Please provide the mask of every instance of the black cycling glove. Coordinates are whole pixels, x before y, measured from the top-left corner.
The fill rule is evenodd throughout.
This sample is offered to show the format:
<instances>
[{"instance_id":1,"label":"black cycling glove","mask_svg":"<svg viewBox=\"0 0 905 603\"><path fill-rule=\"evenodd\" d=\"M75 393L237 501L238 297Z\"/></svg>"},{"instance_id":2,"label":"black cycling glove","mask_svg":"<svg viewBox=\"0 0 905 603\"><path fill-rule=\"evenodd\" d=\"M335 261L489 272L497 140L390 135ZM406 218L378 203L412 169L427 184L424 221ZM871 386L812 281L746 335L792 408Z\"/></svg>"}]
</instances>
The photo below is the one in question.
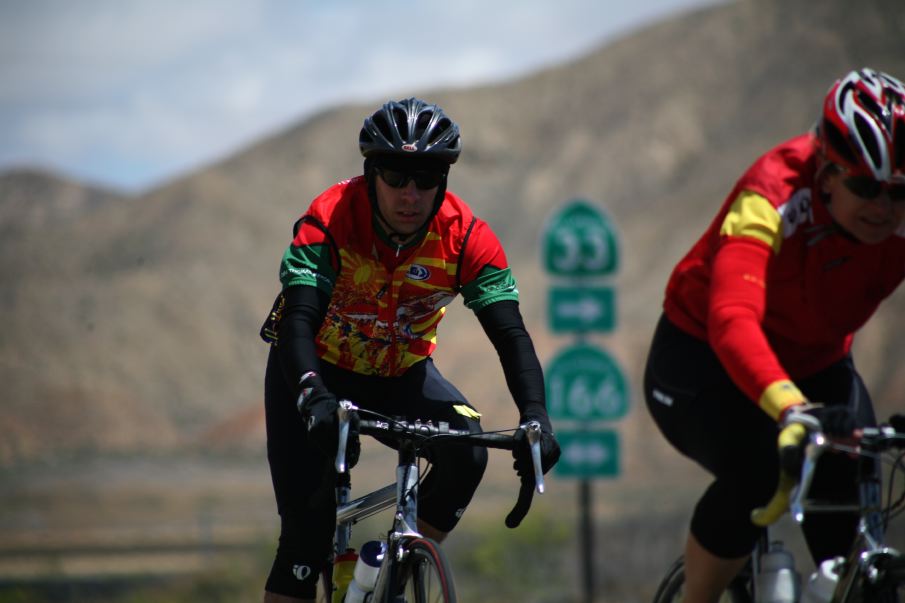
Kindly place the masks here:
<instances>
[{"instance_id":1,"label":"black cycling glove","mask_svg":"<svg viewBox=\"0 0 905 603\"><path fill-rule=\"evenodd\" d=\"M819 431L830 436L840 438L851 437L856 425L854 414L848 406L841 405L825 406L821 404L806 403L789 408L784 415L782 421L782 428L794 423L802 424L808 431ZM797 445L782 447L779 451L781 468L786 474L792 476L799 476L804 461L806 438Z\"/></svg>"},{"instance_id":2,"label":"black cycling glove","mask_svg":"<svg viewBox=\"0 0 905 603\"><path fill-rule=\"evenodd\" d=\"M851 436L856 426L855 415L847 405L827 405L809 403L791 407L783 417L783 425L797 422L802 424L810 430L818 430L830 436L837 437L847 437Z\"/></svg>"},{"instance_id":3,"label":"black cycling glove","mask_svg":"<svg viewBox=\"0 0 905 603\"><path fill-rule=\"evenodd\" d=\"M319 375L313 372L306 372L300 380L301 391L297 402L298 410L305 420L311 443L330 458L335 458L338 448L339 421L337 415L339 404L335 395L328 391ZM358 421L357 413L353 413L350 419L350 426L346 449L346 463L349 468L354 467L360 456L360 444L357 427Z\"/></svg>"}]
</instances>

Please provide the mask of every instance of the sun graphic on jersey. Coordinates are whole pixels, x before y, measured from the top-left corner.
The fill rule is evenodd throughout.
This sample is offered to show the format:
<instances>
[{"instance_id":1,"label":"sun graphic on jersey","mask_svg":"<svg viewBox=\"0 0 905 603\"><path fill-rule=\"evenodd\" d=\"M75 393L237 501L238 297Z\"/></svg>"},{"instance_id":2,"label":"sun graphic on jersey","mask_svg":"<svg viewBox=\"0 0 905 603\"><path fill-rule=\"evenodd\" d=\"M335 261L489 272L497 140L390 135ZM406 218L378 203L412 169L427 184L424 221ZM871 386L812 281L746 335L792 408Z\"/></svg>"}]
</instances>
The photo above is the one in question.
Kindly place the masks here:
<instances>
[{"instance_id":1,"label":"sun graphic on jersey","mask_svg":"<svg viewBox=\"0 0 905 603\"><path fill-rule=\"evenodd\" d=\"M373 306L375 299L380 306L385 306L385 301L381 300L381 291L385 289L386 279L386 272L379 267L374 260L368 257L342 250L342 269L334 290L334 305L344 308L352 314L365 314L369 311L373 312Z\"/></svg>"}]
</instances>

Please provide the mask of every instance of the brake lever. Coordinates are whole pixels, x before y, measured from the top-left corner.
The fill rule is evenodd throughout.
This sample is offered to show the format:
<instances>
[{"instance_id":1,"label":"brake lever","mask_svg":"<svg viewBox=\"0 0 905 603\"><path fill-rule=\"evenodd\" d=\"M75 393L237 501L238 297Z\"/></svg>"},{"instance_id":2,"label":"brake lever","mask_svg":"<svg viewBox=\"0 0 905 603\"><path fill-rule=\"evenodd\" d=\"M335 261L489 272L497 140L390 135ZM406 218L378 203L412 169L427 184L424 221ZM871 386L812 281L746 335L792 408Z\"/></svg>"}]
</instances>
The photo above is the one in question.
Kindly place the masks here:
<instances>
[{"instance_id":1,"label":"brake lever","mask_svg":"<svg viewBox=\"0 0 905 603\"><path fill-rule=\"evenodd\" d=\"M530 447L533 466L536 489L539 494L543 494L545 490L544 480L542 468L540 444L541 440L541 428L539 422L534 420L527 422L524 426Z\"/></svg>"},{"instance_id":2,"label":"brake lever","mask_svg":"<svg viewBox=\"0 0 905 603\"><path fill-rule=\"evenodd\" d=\"M790 512L795 522L802 525L804 519L804 499L809 489L818 460L821 455L828 445L828 441L822 432L810 432L808 437L809 441L805 448L805 457L802 465L801 478L793 496L790 506Z\"/></svg>"},{"instance_id":3,"label":"brake lever","mask_svg":"<svg viewBox=\"0 0 905 603\"><path fill-rule=\"evenodd\" d=\"M535 489L542 494L544 490L543 474L542 470L540 452L541 431L539 421L530 421L518 427L525 432L530 448L534 469L535 487L531 487L526 476L522 476L517 500L514 506L505 519L505 525L509 528L514 528L518 526L527 514L531 506Z\"/></svg>"},{"instance_id":4,"label":"brake lever","mask_svg":"<svg viewBox=\"0 0 905 603\"><path fill-rule=\"evenodd\" d=\"M349 433L350 423L350 413L358 409L350 400L340 400L337 412L339 430L338 439L338 447L335 462L335 470L339 473L344 473L346 470L346 451Z\"/></svg>"}]
</instances>

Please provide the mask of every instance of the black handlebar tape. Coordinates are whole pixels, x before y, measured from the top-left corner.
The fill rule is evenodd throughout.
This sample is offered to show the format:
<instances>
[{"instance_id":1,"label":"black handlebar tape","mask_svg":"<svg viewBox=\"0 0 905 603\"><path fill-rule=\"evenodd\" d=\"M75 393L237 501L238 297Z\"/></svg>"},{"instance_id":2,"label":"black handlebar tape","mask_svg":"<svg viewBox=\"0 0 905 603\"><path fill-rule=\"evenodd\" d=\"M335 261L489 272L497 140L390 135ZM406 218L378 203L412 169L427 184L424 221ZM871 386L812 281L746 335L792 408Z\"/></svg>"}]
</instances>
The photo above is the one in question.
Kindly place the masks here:
<instances>
[{"instance_id":1,"label":"black handlebar tape","mask_svg":"<svg viewBox=\"0 0 905 603\"><path fill-rule=\"evenodd\" d=\"M518 498L515 505L505 519L505 525L509 528L513 528L518 527L527 514L533 501L534 489L534 481L533 476L522 478Z\"/></svg>"}]
</instances>

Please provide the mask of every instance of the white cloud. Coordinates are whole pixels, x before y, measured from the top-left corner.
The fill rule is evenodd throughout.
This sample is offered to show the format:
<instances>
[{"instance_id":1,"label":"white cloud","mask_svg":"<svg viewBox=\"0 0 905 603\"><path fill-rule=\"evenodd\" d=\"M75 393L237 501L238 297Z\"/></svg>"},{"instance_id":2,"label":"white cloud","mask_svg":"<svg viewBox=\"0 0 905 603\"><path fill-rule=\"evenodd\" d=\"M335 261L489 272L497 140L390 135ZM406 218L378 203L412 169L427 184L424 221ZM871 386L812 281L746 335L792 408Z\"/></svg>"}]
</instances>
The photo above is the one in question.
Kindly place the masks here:
<instances>
[{"instance_id":1,"label":"white cloud","mask_svg":"<svg viewBox=\"0 0 905 603\"><path fill-rule=\"evenodd\" d=\"M211 159L330 104L375 99L407 89L482 83L521 73L584 53L604 39L665 11L721 0L647 0L635 3L585 0L458 1L454 3L353 0L333 2L315 0L157 1L86 0L75 3L32 0L26 3L0 3L0 130L0 166L31 161L51 165L75 175L130 188L142 187Z\"/></svg>"}]
</instances>

